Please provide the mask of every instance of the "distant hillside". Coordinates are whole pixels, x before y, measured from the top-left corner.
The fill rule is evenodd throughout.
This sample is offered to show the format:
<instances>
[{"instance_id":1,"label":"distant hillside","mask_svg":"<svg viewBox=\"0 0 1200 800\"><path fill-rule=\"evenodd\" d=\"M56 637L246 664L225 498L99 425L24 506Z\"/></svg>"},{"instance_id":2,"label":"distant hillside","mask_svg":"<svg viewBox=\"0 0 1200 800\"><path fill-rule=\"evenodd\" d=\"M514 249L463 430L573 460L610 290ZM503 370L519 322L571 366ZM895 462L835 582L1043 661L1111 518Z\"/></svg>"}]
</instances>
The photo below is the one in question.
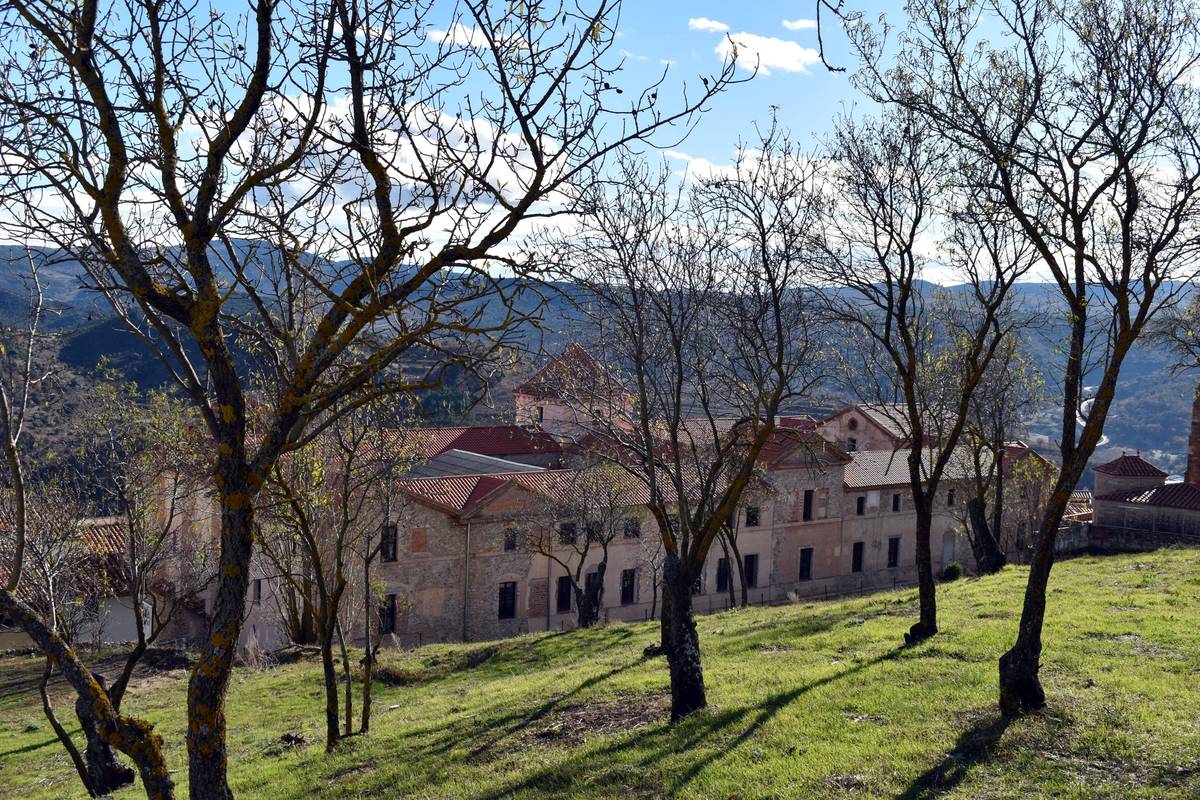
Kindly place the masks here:
<instances>
[{"instance_id":1,"label":"distant hillside","mask_svg":"<svg viewBox=\"0 0 1200 800\"><path fill-rule=\"evenodd\" d=\"M85 288L81 266L71 260L46 266L41 276L49 310L45 324L58 336L56 359L67 376L62 391L85 393L90 376L102 359L142 387L163 386L169 378L166 369L112 313L102 298ZM1113 409L1105 428L1107 443L1097 451L1095 464L1113 458L1123 450L1137 450L1169 472L1182 474L1186 460L1186 441L1195 376L1172 376L1170 353L1141 346L1126 360ZM508 376L484 396L484 403L468 409L466 400L483 394L478 383L454 374L451 386L427 397L426 409L433 422L506 419L511 413L509 392L521 376ZM540 325L524 331L529 349L557 353L572 338L589 338L578 315L572 312L570 298L577 290L561 284L547 294ZM19 323L25 315L26 299L20 278L25 274L24 250L10 244L0 247L0 321ZM1025 334L1040 366L1052 384L1054 374L1062 374L1061 332L1051 328ZM1044 448L1054 449L1059 426L1057 407L1047 407L1028 420L1031 437ZM1030 283L1017 286L1019 302L1030 307L1054 304L1058 291L1051 285ZM482 305L483 320L497 322L505 312L494 304ZM518 301L523 312L532 312L538 305L531 296ZM530 355L528 369L533 370L538 359ZM73 397L66 404L75 405L79 397ZM797 408L792 411L821 409Z\"/></svg>"}]
</instances>

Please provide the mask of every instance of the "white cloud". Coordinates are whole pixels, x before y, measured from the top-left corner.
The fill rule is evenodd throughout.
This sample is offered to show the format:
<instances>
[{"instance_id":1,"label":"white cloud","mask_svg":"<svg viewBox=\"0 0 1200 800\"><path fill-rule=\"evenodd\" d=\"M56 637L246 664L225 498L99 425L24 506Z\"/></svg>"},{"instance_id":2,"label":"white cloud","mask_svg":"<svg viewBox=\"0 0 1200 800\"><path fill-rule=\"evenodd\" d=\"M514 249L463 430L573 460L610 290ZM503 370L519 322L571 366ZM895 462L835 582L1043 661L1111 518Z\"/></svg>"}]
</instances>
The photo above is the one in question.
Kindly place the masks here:
<instances>
[{"instance_id":1,"label":"white cloud","mask_svg":"<svg viewBox=\"0 0 1200 800\"><path fill-rule=\"evenodd\" d=\"M809 66L819 63L820 55L816 49L801 46L797 42L742 32L724 37L714 50L724 59L732 57L736 47L736 58L740 66L748 70L754 70L756 65L760 74L769 75L773 69L788 72L807 73Z\"/></svg>"},{"instance_id":2,"label":"white cloud","mask_svg":"<svg viewBox=\"0 0 1200 800\"><path fill-rule=\"evenodd\" d=\"M792 30L802 30L817 29L817 24L816 20L800 18L795 20L783 20L782 24L785 29Z\"/></svg>"},{"instance_id":3,"label":"white cloud","mask_svg":"<svg viewBox=\"0 0 1200 800\"><path fill-rule=\"evenodd\" d=\"M698 18L690 18L688 21L688 29L694 30L718 33L729 31L729 26L724 23L704 17Z\"/></svg>"},{"instance_id":4,"label":"white cloud","mask_svg":"<svg viewBox=\"0 0 1200 800\"><path fill-rule=\"evenodd\" d=\"M486 38L478 28L467 26L460 22L456 22L448 31L435 30L430 33L434 40L443 44L448 43L475 48L483 48L488 46Z\"/></svg>"},{"instance_id":5,"label":"white cloud","mask_svg":"<svg viewBox=\"0 0 1200 800\"><path fill-rule=\"evenodd\" d=\"M626 49L622 49L618 51L622 57L629 60L642 61L648 60L648 56L634 53Z\"/></svg>"}]
</instances>

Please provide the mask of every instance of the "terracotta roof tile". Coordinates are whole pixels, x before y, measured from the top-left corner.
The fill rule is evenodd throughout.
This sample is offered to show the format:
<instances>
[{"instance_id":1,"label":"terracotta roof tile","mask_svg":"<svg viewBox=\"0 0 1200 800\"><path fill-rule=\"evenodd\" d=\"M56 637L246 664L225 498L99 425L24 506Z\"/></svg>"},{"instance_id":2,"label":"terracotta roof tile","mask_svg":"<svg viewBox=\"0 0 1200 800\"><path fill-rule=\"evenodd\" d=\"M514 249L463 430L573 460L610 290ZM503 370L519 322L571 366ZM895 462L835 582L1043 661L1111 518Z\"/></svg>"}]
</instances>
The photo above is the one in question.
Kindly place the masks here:
<instances>
[{"instance_id":1,"label":"terracotta roof tile","mask_svg":"<svg viewBox=\"0 0 1200 800\"><path fill-rule=\"evenodd\" d=\"M501 456L521 454L551 454L560 453L562 448L555 439L543 431L530 429L516 425L494 425L490 426L466 426L416 429L403 431L391 431L391 440L398 447L412 447L419 458L428 459L451 450L459 450L487 456Z\"/></svg>"},{"instance_id":2,"label":"terracotta roof tile","mask_svg":"<svg viewBox=\"0 0 1200 800\"><path fill-rule=\"evenodd\" d=\"M559 399L564 389L574 386L591 386L601 379L607 373L596 360L579 344L572 342L566 346L562 352L515 389L514 393L541 399Z\"/></svg>"},{"instance_id":3,"label":"terracotta roof tile","mask_svg":"<svg viewBox=\"0 0 1200 800\"><path fill-rule=\"evenodd\" d=\"M1095 467L1094 471L1100 473L1112 476L1125 477L1167 477L1167 473L1159 469L1137 455L1122 454L1122 456L1108 463Z\"/></svg>"},{"instance_id":4,"label":"terracotta roof tile","mask_svg":"<svg viewBox=\"0 0 1200 800\"><path fill-rule=\"evenodd\" d=\"M1156 507L1171 508L1192 511L1200 511L1200 487L1183 483L1174 483L1148 489L1128 490L1108 493L1097 497L1096 500L1102 502L1115 502Z\"/></svg>"},{"instance_id":5,"label":"terracotta roof tile","mask_svg":"<svg viewBox=\"0 0 1200 800\"><path fill-rule=\"evenodd\" d=\"M909 449L894 450L858 451L849 454L851 461L845 468L845 485L847 489L859 490L892 486L907 486L910 481L908 466ZM973 472L966 450L960 449L952 457L943 475L945 480L959 480L969 478ZM932 468L933 453L927 448L923 453L926 469Z\"/></svg>"}]
</instances>

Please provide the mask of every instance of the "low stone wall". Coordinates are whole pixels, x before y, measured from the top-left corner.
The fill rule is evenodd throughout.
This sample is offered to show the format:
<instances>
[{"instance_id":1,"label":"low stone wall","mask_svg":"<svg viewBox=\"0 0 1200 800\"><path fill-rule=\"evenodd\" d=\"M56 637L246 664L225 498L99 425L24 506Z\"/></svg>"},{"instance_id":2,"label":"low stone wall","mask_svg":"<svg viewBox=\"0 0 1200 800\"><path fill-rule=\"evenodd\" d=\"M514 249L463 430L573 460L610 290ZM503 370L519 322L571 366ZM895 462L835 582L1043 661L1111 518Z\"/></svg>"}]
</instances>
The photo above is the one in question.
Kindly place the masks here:
<instances>
[{"instance_id":1,"label":"low stone wall","mask_svg":"<svg viewBox=\"0 0 1200 800\"><path fill-rule=\"evenodd\" d=\"M1200 535L1098 525L1087 523L1074 523L1060 530L1056 543L1056 552L1063 554L1090 552L1144 552L1175 545L1200 546Z\"/></svg>"}]
</instances>

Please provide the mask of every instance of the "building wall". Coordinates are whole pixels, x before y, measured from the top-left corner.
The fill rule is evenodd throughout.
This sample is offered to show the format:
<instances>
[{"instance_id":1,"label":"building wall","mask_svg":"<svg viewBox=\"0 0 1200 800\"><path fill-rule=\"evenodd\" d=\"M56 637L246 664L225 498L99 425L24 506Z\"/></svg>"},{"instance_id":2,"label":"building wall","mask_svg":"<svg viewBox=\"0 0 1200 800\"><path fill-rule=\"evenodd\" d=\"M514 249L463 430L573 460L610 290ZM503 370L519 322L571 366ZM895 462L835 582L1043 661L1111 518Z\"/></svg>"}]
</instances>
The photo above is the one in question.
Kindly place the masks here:
<instances>
[{"instance_id":1,"label":"building wall","mask_svg":"<svg viewBox=\"0 0 1200 800\"><path fill-rule=\"evenodd\" d=\"M1110 493L1155 488L1164 485L1165 477L1131 477L1110 475L1097 471L1095 475L1095 495L1098 496Z\"/></svg>"},{"instance_id":2,"label":"building wall","mask_svg":"<svg viewBox=\"0 0 1200 800\"><path fill-rule=\"evenodd\" d=\"M844 413L822 423L818 428L819 434L828 441L834 442L848 452L871 450L892 450L896 446L891 435L884 431L869 417L856 408L852 407Z\"/></svg>"}]
</instances>

